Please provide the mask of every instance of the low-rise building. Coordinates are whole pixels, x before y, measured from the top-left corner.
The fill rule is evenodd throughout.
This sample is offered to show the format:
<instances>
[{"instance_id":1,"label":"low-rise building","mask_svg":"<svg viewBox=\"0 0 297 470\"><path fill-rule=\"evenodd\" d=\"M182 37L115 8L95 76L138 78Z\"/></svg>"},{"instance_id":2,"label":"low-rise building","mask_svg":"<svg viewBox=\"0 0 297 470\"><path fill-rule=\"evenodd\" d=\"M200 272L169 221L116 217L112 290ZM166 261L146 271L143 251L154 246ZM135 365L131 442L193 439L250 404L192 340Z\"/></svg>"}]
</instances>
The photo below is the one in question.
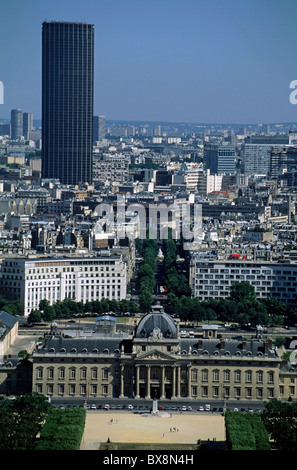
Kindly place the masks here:
<instances>
[{"instance_id":1,"label":"low-rise building","mask_svg":"<svg viewBox=\"0 0 297 470\"><path fill-rule=\"evenodd\" d=\"M181 337L177 323L157 305L153 307L152 311L141 318L133 334L129 336L114 332L97 333L89 337L81 337L66 338L55 329L45 339L43 343L33 354L33 391L45 394L54 398L62 397L66 399L126 398L163 399L176 400L181 399L200 400L240 400L241 404L256 401L261 402L279 396L279 379L281 359L273 347L271 341L257 336L249 340L241 340L218 338L216 329L206 328L201 337Z\"/></svg>"}]
</instances>

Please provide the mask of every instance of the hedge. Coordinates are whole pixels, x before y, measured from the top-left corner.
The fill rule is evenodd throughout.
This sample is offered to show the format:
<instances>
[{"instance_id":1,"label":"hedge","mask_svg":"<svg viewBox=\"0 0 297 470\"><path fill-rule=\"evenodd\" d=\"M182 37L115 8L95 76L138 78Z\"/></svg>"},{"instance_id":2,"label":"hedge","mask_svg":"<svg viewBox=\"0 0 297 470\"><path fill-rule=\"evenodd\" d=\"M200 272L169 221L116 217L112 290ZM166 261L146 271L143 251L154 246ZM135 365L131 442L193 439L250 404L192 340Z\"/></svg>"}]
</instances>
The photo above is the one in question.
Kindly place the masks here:
<instances>
[{"instance_id":1,"label":"hedge","mask_svg":"<svg viewBox=\"0 0 297 470\"><path fill-rule=\"evenodd\" d=\"M83 408L73 408L71 409L52 409L49 413L45 423L42 428L35 450L79 450L84 430L86 414L86 410Z\"/></svg>"},{"instance_id":2,"label":"hedge","mask_svg":"<svg viewBox=\"0 0 297 470\"><path fill-rule=\"evenodd\" d=\"M269 435L259 415L255 414L227 411L225 415L226 437L227 445L230 450L270 450Z\"/></svg>"}]
</instances>

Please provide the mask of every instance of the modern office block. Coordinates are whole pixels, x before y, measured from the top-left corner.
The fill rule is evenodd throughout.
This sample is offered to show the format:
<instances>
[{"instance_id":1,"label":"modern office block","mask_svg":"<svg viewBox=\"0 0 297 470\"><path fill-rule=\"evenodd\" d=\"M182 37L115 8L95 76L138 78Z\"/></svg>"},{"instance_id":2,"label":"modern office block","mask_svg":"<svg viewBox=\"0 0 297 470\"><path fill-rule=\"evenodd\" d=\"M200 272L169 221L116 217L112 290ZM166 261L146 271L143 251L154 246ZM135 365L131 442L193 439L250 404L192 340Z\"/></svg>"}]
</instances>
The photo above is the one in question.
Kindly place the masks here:
<instances>
[{"instance_id":1,"label":"modern office block","mask_svg":"<svg viewBox=\"0 0 297 470\"><path fill-rule=\"evenodd\" d=\"M21 138L23 135L23 114L22 110L18 109L13 109L11 112L11 137L13 140L17 140Z\"/></svg>"},{"instance_id":2,"label":"modern office block","mask_svg":"<svg viewBox=\"0 0 297 470\"><path fill-rule=\"evenodd\" d=\"M42 177L47 178L58 178L64 184L77 184L92 181L93 112L94 52L94 30L93 25L82 23L54 22L44 22L42 32Z\"/></svg>"},{"instance_id":3,"label":"modern office block","mask_svg":"<svg viewBox=\"0 0 297 470\"><path fill-rule=\"evenodd\" d=\"M270 152L272 147L281 149L289 144L289 136L250 136L245 139L244 145L243 143L241 154L244 168L244 173L247 175L268 175L270 168Z\"/></svg>"},{"instance_id":4,"label":"modern office block","mask_svg":"<svg viewBox=\"0 0 297 470\"><path fill-rule=\"evenodd\" d=\"M235 165L236 157L235 146L231 145L204 144L204 158L205 170L209 169L211 174L235 174Z\"/></svg>"},{"instance_id":5,"label":"modern office block","mask_svg":"<svg viewBox=\"0 0 297 470\"><path fill-rule=\"evenodd\" d=\"M20 299L24 304L24 315L28 316L32 310L38 309L41 300L47 299L51 305L58 301L62 301L66 298L70 298L76 301L85 303L89 301L100 300L104 298L112 300L121 300L126 298L127 268L121 255L102 253L101 256L80 258L37 257L29 260L20 257L3 260L0 269L0 294L5 293L9 299Z\"/></svg>"},{"instance_id":6,"label":"modern office block","mask_svg":"<svg viewBox=\"0 0 297 470\"><path fill-rule=\"evenodd\" d=\"M202 301L214 299L228 298L232 284L238 282L247 281L254 287L257 298L274 298L283 302L290 303L294 303L297 284L297 266L296 262L286 263L237 260L220 260L210 261L201 259L196 255L192 256L190 270L190 283L192 290L193 296L198 298Z\"/></svg>"},{"instance_id":7,"label":"modern office block","mask_svg":"<svg viewBox=\"0 0 297 470\"><path fill-rule=\"evenodd\" d=\"M105 116L94 116L93 121L93 140L94 144L96 142L104 139L106 134L105 120Z\"/></svg>"},{"instance_id":8,"label":"modern office block","mask_svg":"<svg viewBox=\"0 0 297 470\"><path fill-rule=\"evenodd\" d=\"M33 114L31 113L26 113L23 113L23 134L25 138L25 139L29 139L29 135L30 133L33 129Z\"/></svg>"}]
</instances>

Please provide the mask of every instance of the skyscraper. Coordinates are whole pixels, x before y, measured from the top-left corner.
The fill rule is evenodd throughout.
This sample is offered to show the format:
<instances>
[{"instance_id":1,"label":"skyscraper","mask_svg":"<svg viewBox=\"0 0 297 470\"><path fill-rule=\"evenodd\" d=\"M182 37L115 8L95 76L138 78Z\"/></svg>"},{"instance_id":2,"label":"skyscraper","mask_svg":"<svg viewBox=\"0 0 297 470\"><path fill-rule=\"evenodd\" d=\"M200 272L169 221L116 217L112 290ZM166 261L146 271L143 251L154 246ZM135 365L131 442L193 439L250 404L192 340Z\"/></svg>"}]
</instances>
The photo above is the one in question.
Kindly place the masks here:
<instances>
[{"instance_id":1,"label":"skyscraper","mask_svg":"<svg viewBox=\"0 0 297 470\"><path fill-rule=\"evenodd\" d=\"M42 30L42 177L47 178L59 178L62 184L78 184L82 182L92 183L93 108L94 78L94 26L86 23L52 22L44 22Z\"/></svg>"},{"instance_id":2,"label":"skyscraper","mask_svg":"<svg viewBox=\"0 0 297 470\"><path fill-rule=\"evenodd\" d=\"M30 133L33 129L33 114L31 113L26 113L23 113L23 134L25 138L25 139L29 139L29 135Z\"/></svg>"},{"instance_id":3,"label":"skyscraper","mask_svg":"<svg viewBox=\"0 0 297 470\"><path fill-rule=\"evenodd\" d=\"M18 109L13 109L11 112L11 138L16 140L21 138L23 135L23 114L22 110Z\"/></svg>"}]
</instances>

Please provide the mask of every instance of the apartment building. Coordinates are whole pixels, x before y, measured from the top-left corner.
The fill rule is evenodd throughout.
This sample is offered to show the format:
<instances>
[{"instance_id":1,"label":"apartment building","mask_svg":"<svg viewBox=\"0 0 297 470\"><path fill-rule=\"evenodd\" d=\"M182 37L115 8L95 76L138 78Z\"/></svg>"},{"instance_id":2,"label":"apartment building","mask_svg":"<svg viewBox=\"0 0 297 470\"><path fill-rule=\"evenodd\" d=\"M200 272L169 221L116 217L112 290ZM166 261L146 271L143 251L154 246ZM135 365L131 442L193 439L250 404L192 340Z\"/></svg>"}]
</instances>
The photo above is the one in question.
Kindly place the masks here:
<instances>
[{"instance_id":1,"label":"apartment building","mask_svg":"<svg viewBox=\"0 0 297 470\"><path fill-rule=\"evenodd\" d=\"M93 164L93 178L94 182L98 181L103 182L113 182L122 183L128 181L129 177L129 158L122 155L118 155L98 157L94 155Z\"/></svg>"},{"instance_id":2,"label":"apartment building","mask_svg":"<svg viewBox=\"0 0 297 470\"><path fill-rule=\"evenodd\" d=\"M85 303L94 300L99 300L103 298L121 300L126 297L127 267L120 254L111 254L109 250L104 250L99 257L49 257L23 258L19 257L3 259L0 270L0 293L11 299L21 299L25 304L24 315L28 316L32 309L38 309L39 304L42 299L47 299L51 305L58 301L68 298Z\"/></svg>"},{"instance_id":3,"label":"apartment building","mask_svg":"<svg viewBox=\"0 0 297 470\"><path fill-rule=\"evenodd\" d=\"M237 282L247 281L254 287L257 298L272 297L289 303L295 300L297 285L297 264L293 262L280 263L274 262L268 262L246 261L242 259L206 261L193 254L190 265L190 283L192 290L194 296L202 300L217 299L228 297L231 285Z\"/></svg>"}]
</instances>

